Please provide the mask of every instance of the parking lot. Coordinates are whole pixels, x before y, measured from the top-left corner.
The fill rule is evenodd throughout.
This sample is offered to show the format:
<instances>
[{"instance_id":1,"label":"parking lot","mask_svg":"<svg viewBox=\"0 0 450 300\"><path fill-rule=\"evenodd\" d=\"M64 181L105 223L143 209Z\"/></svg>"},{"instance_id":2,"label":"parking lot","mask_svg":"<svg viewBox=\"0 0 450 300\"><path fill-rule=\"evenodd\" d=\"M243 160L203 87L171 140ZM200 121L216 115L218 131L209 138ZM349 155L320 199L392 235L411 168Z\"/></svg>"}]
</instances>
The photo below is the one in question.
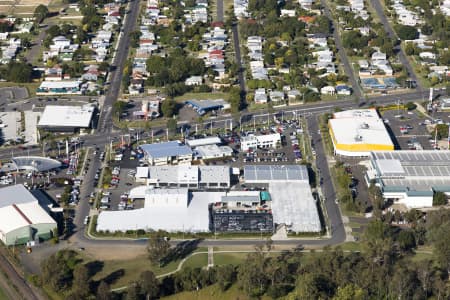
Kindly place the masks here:
<instances>
[{"instance_id":1,"label":"parking lot","mask_svg":"<svg viewBox=\"0 0 450 300\"><path fill-rule=\"evenodd\" d=\"M3 88L0 88L0 103L7 103L8 101L22 99L28 97L28 92L26 88L22 87L7 87Z\"/></svg>"},{"instance_id":2,"label":"parking lot","mask_svg":"<svg viewBox=\"0 0 450 300\"><path fill-rule=\"evenodd\" d=\"M128 195L130 190L134 187L143 185L139 183L135 183L134 174L139 163L138 159L130 159L130 149L128 149L123 152L123 157L121 161L112 161L109 166L113 174L113 180L116 179L117 184L107 189L104 189L105 194L100 196L100 198L107 197L109 198L109 202L100 203L99 205L105 204L104 209L109 205L109 210L138 209L144 207L144 201L140 200L134 201L135 202L128 201L125 195Z\"/></svg>"},{"instance_id":3,"label":"parking lot","mask_svg":"<svg viewBox=\"0 0 450 300\"><path fill-rule=\"evenodd\" d=\"M433 145L430 143L431 137L430 133L428 132L426 123L431 122L428 118L418 115L417 111L408 112L393 110L384 112L383 116L382 116L386 126L390 132L393 138L393 141L397 149L406 150L428 150L433 149Z\"/></svg>"}]
</instances>

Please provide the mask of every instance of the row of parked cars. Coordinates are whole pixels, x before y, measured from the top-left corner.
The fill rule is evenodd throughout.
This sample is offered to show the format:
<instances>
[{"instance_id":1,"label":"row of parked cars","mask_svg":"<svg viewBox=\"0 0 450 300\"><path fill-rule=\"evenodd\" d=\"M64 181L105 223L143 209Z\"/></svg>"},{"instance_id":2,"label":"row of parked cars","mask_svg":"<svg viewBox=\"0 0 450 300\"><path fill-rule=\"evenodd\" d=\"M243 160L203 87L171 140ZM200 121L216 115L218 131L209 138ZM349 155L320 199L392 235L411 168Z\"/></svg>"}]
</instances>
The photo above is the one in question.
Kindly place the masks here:
<instances>
[{"instance_id":1,"label":"row of parked cars","mask_svg":"<svg viewBox=\"0 0 450 300\"><path fill-rule=\"evenodd\" d=\"M76 173L78 162L78 154L74 154L70 156L68 164L68 168L66 172L67 175L72 175Z\"/></svg>"},{"instance_id":2,"label":"row of parked cars","mask_svg":"<svg viewBox=\"0 0 450 300\"><path fill-rule=\"evenodd\" d=\"M301 151L299 147L299 144L297 136L295 132L293 132L290 136L290 140L292 145L292 149L295 157L296 162L301 161L302 159L302 155Z\"/></svg>"}]
</instances>

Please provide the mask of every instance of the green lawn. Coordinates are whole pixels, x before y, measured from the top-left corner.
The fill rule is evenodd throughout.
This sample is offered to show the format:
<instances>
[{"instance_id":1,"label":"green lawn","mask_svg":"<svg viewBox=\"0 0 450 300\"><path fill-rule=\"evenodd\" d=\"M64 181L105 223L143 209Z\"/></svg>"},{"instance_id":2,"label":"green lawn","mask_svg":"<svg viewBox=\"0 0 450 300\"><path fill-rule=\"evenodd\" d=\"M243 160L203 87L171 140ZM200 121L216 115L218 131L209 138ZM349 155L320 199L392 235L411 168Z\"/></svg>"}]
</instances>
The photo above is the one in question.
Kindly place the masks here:
<instances>
[{"instance_id":1,"label":"green lawn","mask_svg":"<svg viewBox=\"0 0 450 300\"><path fill-rule=\"evenodd\" d=\"M188 258L185 263L184 262L183 268L188 268L188 267L192 268L201 267L206 267L208 262L208 254L206 253L202 253L200 254L194 255Z\"/></svg>"},{"instance_id":2,"label":"green lawn","mask_svg":"<svg viewBox=\"0 0 450 300\"><path fill-rule=\"evenodd\" d=\"M224 265L228 264L237 265L243 262L243 261L249 253L216 253L218 254L214 254L214 265Z\"/></svg>"},{"instance_id":3,"label":"green lawn","mask_svg":"<svg viewBox=\"0 0 450 300\"><path fill-rule=\"evenodd\" d=\"M128 285L129 282L138 279L140 274L144 271L149 270L153 271L155 275L159 275L167 273L176 270L180 260L174 261L165 266L161 268L151 265L148 259L145 255L143 255L130 260L115 260L105 261L102 269L96 274L93 277L94 280L101 280L123 269L123 276L117 276L117 279L111 283L111 288L116 288Z\"/></svg>"},{"instance_id":4,"label":"green lawn","mask_svg":"<svg viewBox=\"0 0 450 300\"><path fill-rule=\"evenodd\" d=\"M8 297L7 297L5 292L1 289L1 286L0 288L0 300L8 300Z\"/></svg>"}]
</instances>

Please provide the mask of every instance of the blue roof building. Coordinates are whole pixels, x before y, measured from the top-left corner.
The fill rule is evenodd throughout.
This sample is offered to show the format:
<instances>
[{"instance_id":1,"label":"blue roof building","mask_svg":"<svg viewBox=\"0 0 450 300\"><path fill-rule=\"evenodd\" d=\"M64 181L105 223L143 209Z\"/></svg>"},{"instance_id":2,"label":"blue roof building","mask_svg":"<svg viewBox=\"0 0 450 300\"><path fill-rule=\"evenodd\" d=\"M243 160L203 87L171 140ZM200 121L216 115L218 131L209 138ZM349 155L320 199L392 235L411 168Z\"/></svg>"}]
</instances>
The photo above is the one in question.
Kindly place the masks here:
<instances>
[{"instance_id":1,"label":"blue roof building","mask_svg":"<svg viewBox=\"0 0 450 300\"><path fill-rule=\"evenodd\" d=\"M140 146L145 153L145 157L151 165L158 165L177 164L190 163L192 160L192 152L191 148L186 145L182 144L178 141L170 141L168 142L157 143L151 144L145 144Z\"/></svg>"},{"instance_id":2,"label":"blue roof building","mask_svg":"<svg viewBox=\"0 0 450 300\"><path fill-rule=\"evenodd\" d=\"M207 113L207 112L223 110L230 109L230 104L224 100L223 99L211 100L198 100L192 99L194 100L189 100L185 102L185 104L194 109L199 115L203 115Z\"/></svg>"}]
</instances>

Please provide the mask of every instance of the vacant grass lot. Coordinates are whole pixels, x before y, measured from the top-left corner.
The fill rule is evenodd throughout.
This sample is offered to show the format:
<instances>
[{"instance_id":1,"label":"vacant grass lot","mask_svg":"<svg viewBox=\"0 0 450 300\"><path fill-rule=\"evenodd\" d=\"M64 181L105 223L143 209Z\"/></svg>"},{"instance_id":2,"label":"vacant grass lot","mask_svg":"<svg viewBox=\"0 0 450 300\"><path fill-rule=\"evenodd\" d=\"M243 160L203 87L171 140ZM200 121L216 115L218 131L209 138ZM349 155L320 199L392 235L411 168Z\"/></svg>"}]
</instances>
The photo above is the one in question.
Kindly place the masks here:
<instances>
[{"instance_id":1,"label":"vacant grass lot","mask_svg":"<svg viewBox=\"0 0 450 300\"><path fill-rule=\"evenodd\" d=\"M192 99L199 100L208 100L221 99L228 100L229 96L225 93L215 92L217 93L187 93L181 96L176 97L174 98L176 102L181 102L179 103L189 100L194 100Z\"/></svg>"}]
</instances>

